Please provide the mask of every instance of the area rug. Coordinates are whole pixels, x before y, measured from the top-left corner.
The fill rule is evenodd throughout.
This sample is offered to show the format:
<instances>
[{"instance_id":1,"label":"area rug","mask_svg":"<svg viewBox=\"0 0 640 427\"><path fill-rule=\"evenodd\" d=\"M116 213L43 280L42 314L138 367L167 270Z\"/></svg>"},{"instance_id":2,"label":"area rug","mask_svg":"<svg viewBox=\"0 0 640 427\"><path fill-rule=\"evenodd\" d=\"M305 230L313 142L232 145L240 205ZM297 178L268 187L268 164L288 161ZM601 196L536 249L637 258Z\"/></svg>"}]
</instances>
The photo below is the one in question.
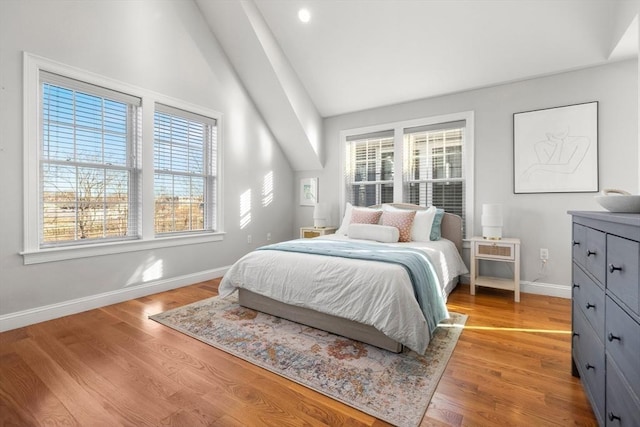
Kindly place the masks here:
<instances>
[{"instance_id":1,"label":"area rug","mask_svg":"<svg viewBox=\"0 0 640 427\"><path fill-rule=\"evenodd\" d=\"M399 426L418 426L423 417L439 380L454 349L467 316L451 312L451 319L443 322L437 329L424 356L409 350L396 354L333 334L239 306L236 296L225 298L214 297L152 316L150 318L222 350L312 389L389 423Z\"/></svg>"}]
</instances>

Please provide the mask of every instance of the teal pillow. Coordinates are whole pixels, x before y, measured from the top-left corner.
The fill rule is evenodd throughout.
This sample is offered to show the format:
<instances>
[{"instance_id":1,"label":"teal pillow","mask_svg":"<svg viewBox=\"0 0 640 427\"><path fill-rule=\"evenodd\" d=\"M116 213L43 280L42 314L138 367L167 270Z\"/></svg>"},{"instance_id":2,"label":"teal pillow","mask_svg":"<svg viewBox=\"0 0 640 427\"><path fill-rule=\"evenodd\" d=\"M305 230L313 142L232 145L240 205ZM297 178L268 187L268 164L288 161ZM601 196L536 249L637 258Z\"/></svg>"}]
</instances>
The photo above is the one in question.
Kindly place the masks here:
<instances>
[{"instance_id":1,"label":"teal pillow","mask_svg":"<svg viewBox=\"0 0 640 427\"><path fill-rule=\"evenodd\" d=\"M432 241L441 240L441 225L444 214L444 210L437 207L436 212L433 221L430 236L430 240Z\"/></svg>"}]
</instances>

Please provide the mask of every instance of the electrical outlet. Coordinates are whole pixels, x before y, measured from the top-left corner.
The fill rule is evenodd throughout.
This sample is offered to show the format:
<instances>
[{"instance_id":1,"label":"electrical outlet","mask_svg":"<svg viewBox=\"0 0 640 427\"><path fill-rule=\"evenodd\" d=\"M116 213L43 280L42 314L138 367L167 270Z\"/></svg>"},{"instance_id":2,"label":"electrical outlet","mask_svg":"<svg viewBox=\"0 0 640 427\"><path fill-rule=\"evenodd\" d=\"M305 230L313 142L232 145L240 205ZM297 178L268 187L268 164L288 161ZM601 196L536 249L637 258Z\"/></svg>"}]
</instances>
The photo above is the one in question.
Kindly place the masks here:
<instances>
[{"instance_id":1,"label":"electrical outlet","mask_svg":"<svg viewBox=\"0 0 640 427\"><path fill-rule=\"evenodd\" d=\"M270 241L271 239L271 233L269 233L271 232L267 233L267 241Z\"/></svg>"},{"instance_id":2,"label":"electrical outlet","mask_svg":"<svg viewBox=\"0 0 640 427\"><path fill-rule=\"evenodd\" d=\"M545 261L549 259L549 252L547 248L540 248L540 259Z\"/></svg>"},{"instance_id":3,"label":"electrical outlet","mask_svg":"<svg viewBox=\"0 0 640 427\"><path fill-rule=\"evenodd\" d=\"M250 244L252 243L252 237L249 233L249 235L247 235L247 243Z\"/></svg>"}]
</instances>

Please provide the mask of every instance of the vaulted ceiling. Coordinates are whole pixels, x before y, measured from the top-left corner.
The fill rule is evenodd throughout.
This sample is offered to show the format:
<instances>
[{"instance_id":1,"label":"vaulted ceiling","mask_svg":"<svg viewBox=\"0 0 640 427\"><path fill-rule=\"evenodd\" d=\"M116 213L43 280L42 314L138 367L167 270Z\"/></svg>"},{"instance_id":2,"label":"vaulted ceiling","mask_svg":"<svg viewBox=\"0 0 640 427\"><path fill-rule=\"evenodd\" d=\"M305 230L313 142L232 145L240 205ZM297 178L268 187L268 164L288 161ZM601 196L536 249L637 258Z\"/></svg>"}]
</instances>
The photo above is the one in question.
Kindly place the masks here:
<instances>
[{"instance_id":1,"label":"vaulted ceiling","mask_svg":"<svg viewBox=\"0 0 640 427\"><path fill-rule=\"evenodd\" d=\"M206 20L296 170L320 169L322 165L320 146L322 118L372 108L563 72L638 56L638 0L282 0L196 0ZM301 8L308 9L312 17L308 23L301 22L296 15Z\"/></svg>"}]
</instances>

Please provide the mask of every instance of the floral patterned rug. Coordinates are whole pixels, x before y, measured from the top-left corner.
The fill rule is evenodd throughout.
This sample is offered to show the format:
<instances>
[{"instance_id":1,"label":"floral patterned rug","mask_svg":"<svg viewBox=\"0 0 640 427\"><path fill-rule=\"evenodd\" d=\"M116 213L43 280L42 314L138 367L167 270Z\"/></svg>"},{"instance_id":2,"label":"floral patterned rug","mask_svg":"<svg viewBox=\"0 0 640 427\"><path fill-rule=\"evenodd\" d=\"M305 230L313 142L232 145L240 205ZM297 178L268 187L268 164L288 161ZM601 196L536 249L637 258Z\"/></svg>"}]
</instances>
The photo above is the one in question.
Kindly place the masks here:
<instances>
[{"instance_id":1,"label":"floral patterned rug","mask_svg":"<svg viewBox=\"0 0 640 427\"><path fill-rule=\"evenodd\" d=\"M214 297L152 316L150 318L222 350L319 392L385 421L398 426L418 426L422 419L440 378L453 351L468 316L454 313L438 327L424 357L410 350L396 354L336 335L238 306L236 296L225 298Z\"/></svg>"}]
</instances>

